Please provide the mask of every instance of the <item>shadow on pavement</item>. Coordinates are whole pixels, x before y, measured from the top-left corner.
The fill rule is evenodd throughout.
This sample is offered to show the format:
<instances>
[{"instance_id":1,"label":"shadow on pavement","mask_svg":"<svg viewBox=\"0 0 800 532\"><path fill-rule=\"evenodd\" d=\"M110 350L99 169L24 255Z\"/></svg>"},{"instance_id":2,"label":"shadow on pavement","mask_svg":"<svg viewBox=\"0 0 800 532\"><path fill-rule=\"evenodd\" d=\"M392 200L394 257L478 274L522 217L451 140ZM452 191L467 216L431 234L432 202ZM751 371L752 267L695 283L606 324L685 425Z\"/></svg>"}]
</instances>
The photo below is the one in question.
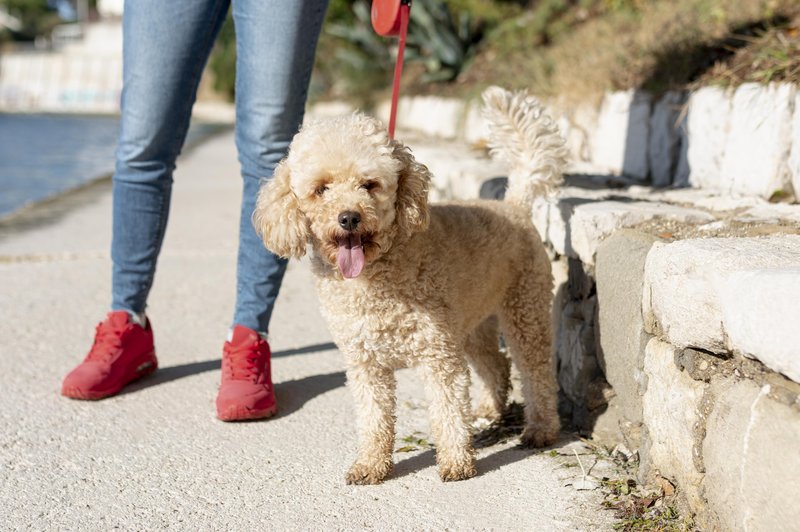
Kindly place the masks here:
<instances>
[{"instance_id":1,"label":"shadow on pavement","mask_svg":"<svg viewBox=\"0 0 800 532\"><path fill-rule=\"evenodd\" d=\"M288 416L301 408L310 400L336 388L344 386L346 379L344 371L326 374L317 375L276 383L275 390L278 407L278 417Z\"/></svg>"},{"instance_id":2,"label":"shadow on pavement","mask_svg":"<svg viewBox=\"0 0 800 532\"><path fill-rule=\"evenodd\" d=\"M497 470L505 466L518 461L526 459L540 452L526 449L515 446L515 447L506 448L477 460L476 465L478 476ZM397 463L394 468L394 472L390 478L399 478L422 470L436 465L434 450L427 450L416 455L410 457Z\"/></svg>"}]
</instances>

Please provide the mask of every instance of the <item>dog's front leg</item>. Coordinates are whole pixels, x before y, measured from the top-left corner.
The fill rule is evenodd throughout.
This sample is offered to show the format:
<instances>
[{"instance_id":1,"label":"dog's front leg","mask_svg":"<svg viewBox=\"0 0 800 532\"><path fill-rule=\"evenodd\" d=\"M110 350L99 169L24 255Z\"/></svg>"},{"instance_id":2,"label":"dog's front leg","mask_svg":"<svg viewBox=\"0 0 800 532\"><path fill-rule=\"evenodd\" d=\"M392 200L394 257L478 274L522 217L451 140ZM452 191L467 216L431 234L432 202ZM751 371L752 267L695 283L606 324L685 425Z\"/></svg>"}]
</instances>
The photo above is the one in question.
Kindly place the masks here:
<instances>
[{"instance_id":1,"label":"dog's front leg","mask_svg":"<svg viewBox=\"0 0 800 532\"><path fill-rule=\"evenodd\" d=\"M347 371L348 384L354 397L357 418L359 445L357 458L346 475L347 484L376 484L386 478L393 468L392 456L395 434L396 381L393 369L363 364L352 364Z\"/></svg>"},{"instance_id":2,"label":"dog's front leg","mask_svg":"<svg viewBox=\"0 0 800 532\"><path fill-rule=\"evenodd\" d=\"M433 435L436 445L436 456L440 478L444 481L453 481L466 479L476 476L475 455L472 443L472 435L468 423L471 413L469 398L469 371L465 360L444 360L438 359L421 367L426 383L426 387L430 395L430 416Z\"/></svg>"}]
</instances>

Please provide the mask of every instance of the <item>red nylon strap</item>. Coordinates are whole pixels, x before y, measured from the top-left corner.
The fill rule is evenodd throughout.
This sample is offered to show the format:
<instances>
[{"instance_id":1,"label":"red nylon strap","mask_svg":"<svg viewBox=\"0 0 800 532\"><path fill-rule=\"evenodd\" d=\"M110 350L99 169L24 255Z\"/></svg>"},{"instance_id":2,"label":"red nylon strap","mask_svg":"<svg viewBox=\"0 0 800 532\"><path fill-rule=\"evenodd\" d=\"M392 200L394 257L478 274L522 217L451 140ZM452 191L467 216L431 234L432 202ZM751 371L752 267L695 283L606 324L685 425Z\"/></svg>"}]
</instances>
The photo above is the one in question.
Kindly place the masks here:
<instances>
[{"instance_id":1,"label":"red nylon strap","mask_svg":"<svg viewBox=\"0 0 800 532\"><path fill-rule=\"evenodd\" d=\"M401 73L402 75L403 58L409 19L410 4L406 2L402 2L400 6L400 25L399 44L394 74L390 117L388 130L390 138L394 138L396 119L396 113L399 96Z\"/></svg>"}]
</instances>

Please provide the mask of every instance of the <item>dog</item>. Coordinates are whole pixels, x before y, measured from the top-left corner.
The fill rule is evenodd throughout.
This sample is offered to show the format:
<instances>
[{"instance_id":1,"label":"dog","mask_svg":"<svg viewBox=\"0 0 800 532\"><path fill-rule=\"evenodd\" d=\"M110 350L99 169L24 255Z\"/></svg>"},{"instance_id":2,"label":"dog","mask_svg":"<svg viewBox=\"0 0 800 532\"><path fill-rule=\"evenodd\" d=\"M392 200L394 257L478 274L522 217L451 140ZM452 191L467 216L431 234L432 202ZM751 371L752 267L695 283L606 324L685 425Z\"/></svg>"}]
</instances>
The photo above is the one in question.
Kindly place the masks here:
<instances>
[{"instance_id":1,"label":"dog","mask_svg":"<svg viewBox=\"0 0 800 532\"><path fill-rule=\"evenodd\" d=\"M470 426L470 365L483 384L476 414L496 421L504 411L510 387L510 362L499 348L499 333L503 333L510 355L520 372L526 424L520 440L524 446L541 447L554 443L560 431L551 331L552 277L549 258L531 219L531 202L560 182L567 153L557 128L534 97L493 87L483 92L484 112L491 129L490 151L510 163L509 185L504 201L483 200L428 205L431 174L400 141L390 139L382 123L362 113L310 122L293 139L288 154L259 194L253 220L268 249L280 256L299 258L311 249L311 262L322 310L335 341L346 358L348 384L356 403L359 446L356 459L345 476L348 484L377 484L390 475L395 438L396 368L418 367L431 399L430 417L439 475L443 481L463 480L477 475Z\"/></svg>"}]
</instances>

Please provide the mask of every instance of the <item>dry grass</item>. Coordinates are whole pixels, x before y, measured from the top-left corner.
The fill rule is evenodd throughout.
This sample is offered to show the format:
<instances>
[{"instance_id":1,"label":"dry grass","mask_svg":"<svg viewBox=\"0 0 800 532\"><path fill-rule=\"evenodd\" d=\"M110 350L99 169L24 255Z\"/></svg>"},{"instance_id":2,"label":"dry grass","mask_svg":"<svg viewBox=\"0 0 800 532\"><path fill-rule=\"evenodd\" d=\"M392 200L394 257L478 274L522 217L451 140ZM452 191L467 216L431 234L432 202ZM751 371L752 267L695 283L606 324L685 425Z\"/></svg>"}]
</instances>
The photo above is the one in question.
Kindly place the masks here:
<instances>
[{"instance_id":1,"label":"dry grass","mask_svg":"<svg viewBox=\"0 0 800 532\"><path fill-rule=\"evenodd\" d=\"M474 94L487 84L497 83L514 88L528 88L540 94L560 97L570 102L599 97L605 90L640 88L656 93L689 87L694 83L740 83L746 81L800 80L797 25L792 23L800 13L800 6L793 0L599 0L595 2L579 2L552 20L546 28L532 27L535 23L528 13L502 26L487 40L482 51L456 85L463 96Z\"/></svg>"}]
</instances>

